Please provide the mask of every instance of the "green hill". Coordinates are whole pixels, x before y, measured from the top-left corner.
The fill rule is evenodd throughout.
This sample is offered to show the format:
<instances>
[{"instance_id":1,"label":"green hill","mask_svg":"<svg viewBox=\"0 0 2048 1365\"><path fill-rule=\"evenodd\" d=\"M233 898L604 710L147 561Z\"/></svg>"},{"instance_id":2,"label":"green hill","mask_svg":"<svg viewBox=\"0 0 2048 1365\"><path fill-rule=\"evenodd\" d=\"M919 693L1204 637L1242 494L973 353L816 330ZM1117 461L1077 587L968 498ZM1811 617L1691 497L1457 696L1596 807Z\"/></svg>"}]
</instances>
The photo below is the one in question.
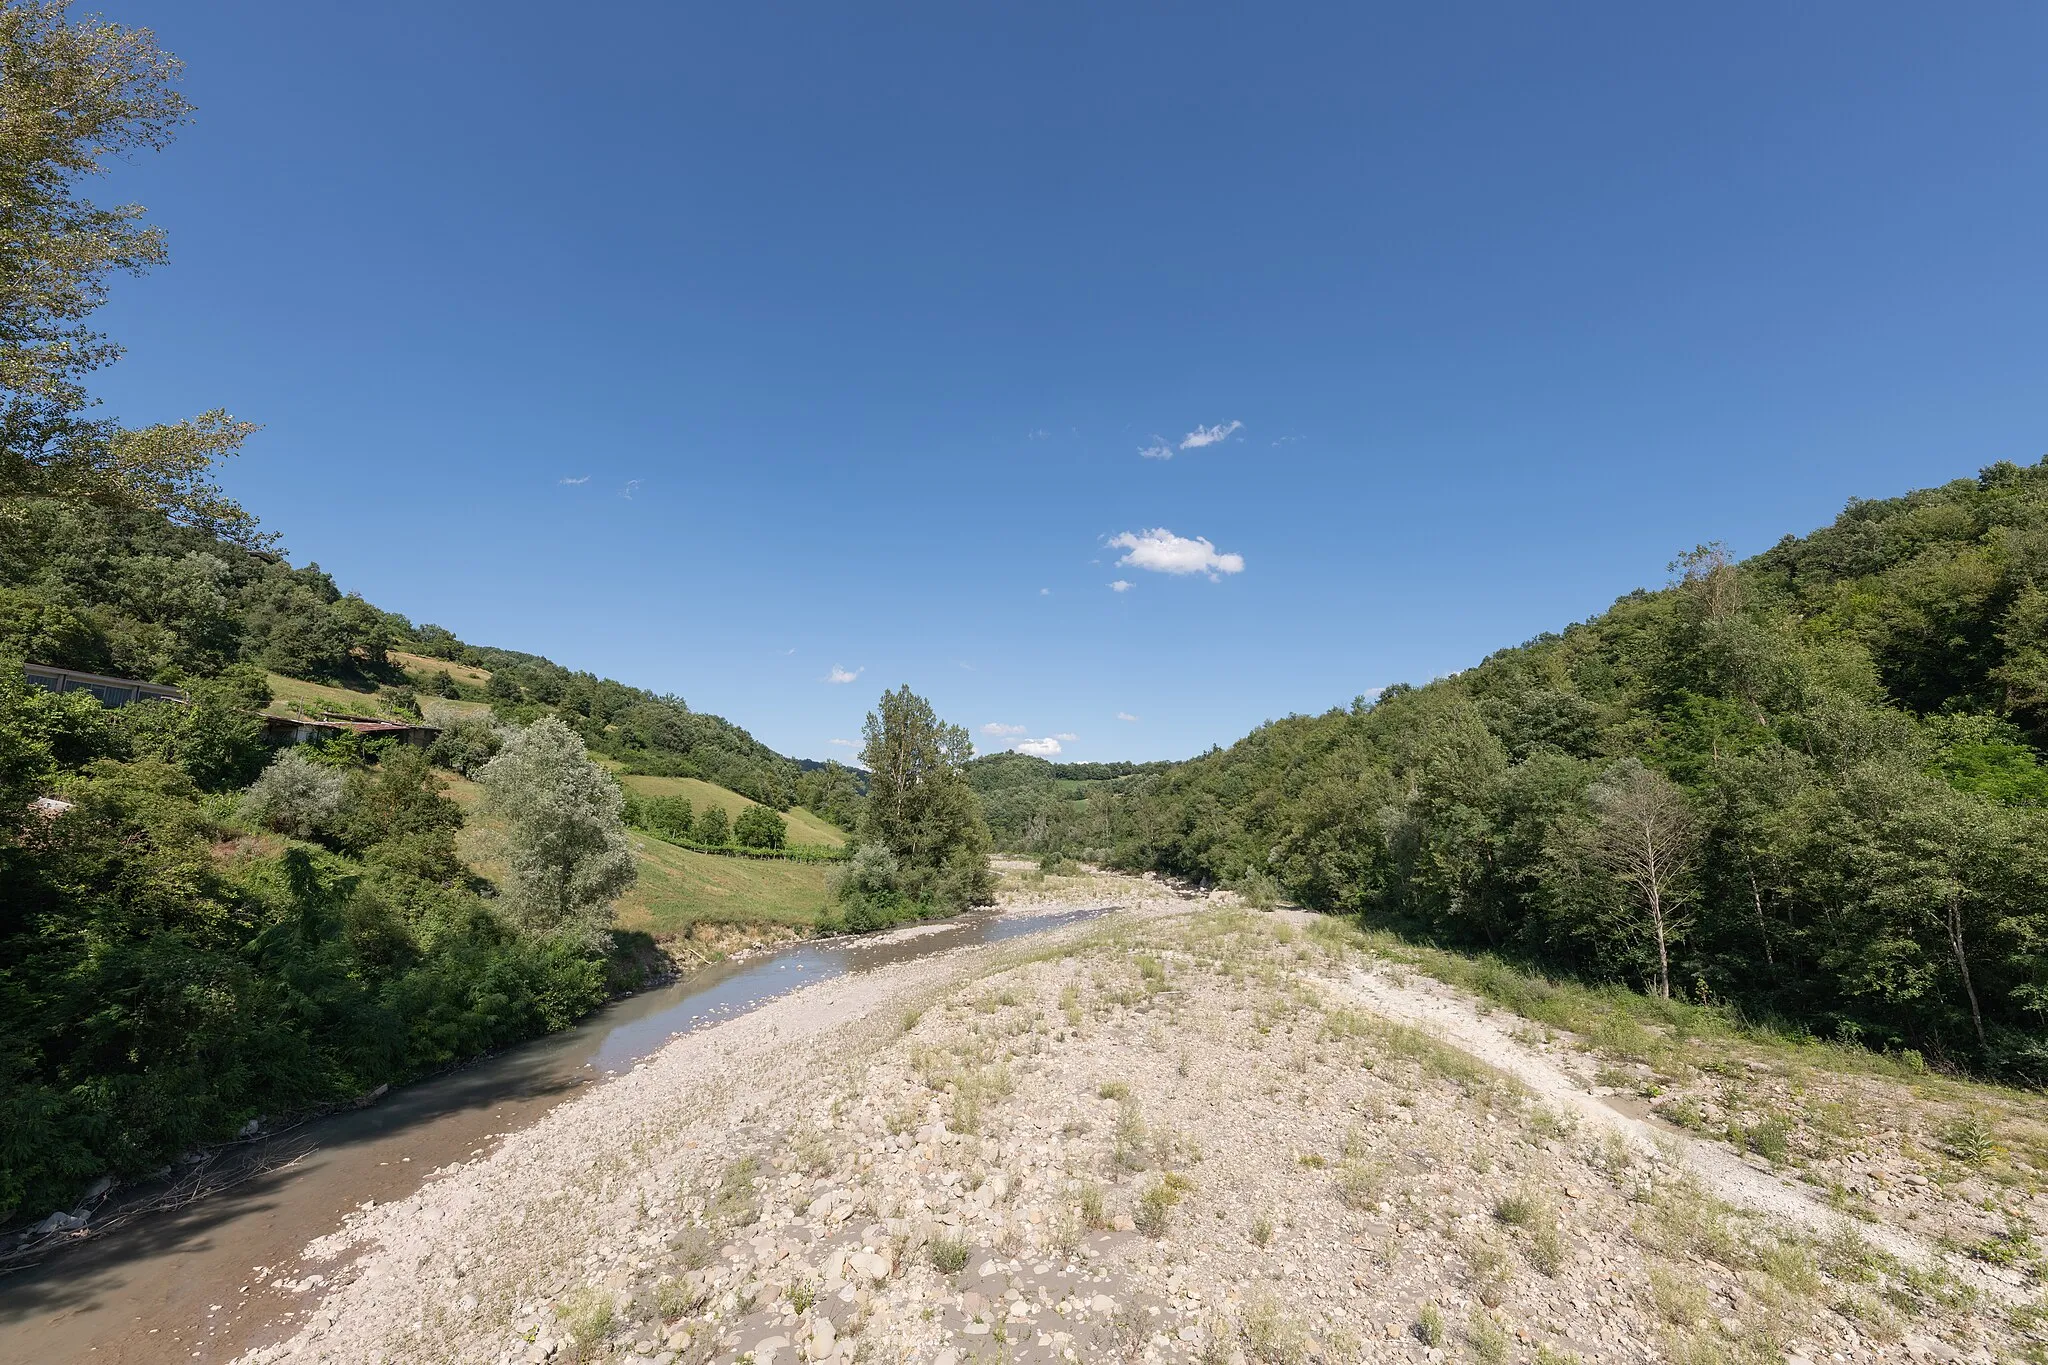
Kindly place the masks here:
<instances>
[{"instance_id":1,"label":"green hill","mask_svg":"<svg viewBox=\"0 0 2048 1365\"><path fill-rule=\"evenodd\" d=\"M626 789L640 796L679 796L690 801L694 810L700 811L713 805L724 810L729 818L757 803L740 794L701 780L626 773L619 779ZM787 824L789 844L840 847L848 841L846 833L805 808L793 806L780 812Z\"/></svg>"}]
</instances>

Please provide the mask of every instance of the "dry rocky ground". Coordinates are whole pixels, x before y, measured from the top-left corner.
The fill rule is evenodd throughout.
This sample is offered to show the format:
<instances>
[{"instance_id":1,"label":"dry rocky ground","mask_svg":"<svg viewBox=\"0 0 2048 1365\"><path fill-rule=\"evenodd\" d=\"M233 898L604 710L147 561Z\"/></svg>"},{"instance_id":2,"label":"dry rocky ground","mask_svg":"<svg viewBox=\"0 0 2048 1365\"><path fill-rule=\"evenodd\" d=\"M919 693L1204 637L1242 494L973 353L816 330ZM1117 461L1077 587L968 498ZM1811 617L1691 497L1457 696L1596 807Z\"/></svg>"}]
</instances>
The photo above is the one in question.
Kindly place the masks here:
<instances>
[{"instance_id":1,"label":"dry rocky ground","mask_svg":"<svg viewBox=\"0 0 2048 1365\"><path fill-rule=\"evenodd\" d=\"M1339 922L1184 901L1152 883L1090 877L1015 884L1009 912L1112 900L1127 909L1091 925L812 986L670 1047L396 1205L363 1210L345 1231L312 1247L325 1294L293 1337L247 1360L922 1362L1128 1361L1750 1361L2039 1359L2030 1274L2031 1167L2001 1147L2002 1110L1977 1146L1958 1135L1924 1185L1899 1166L1956 1102L1873 1074L1843 1080L1886 1111L1818 1155L1800 1118L1760 1153L1751 1132L1781 1087L1822 1088L1782 1059L1660 1035L1664 1049L1548 1031L1418 975ZM1990 1202L2013 1254L2002 1259L1952 1234ZM1644 1112L1692 1099L1688 1132Z\"/></svg>"}]
</instances>

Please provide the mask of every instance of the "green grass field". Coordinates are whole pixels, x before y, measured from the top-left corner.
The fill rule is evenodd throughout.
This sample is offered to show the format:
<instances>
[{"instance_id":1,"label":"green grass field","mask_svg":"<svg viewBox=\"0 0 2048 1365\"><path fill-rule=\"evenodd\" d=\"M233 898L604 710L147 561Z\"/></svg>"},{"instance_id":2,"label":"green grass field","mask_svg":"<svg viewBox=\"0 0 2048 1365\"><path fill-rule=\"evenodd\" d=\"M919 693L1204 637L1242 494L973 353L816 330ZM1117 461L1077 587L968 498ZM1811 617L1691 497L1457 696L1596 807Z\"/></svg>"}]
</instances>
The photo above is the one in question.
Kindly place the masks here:
<instances>
[{"instance_id":1,"label":"green grass field","mask_svg":"<svg viewBox=\"0 0 2048 1365\"><path fill-rule=\"evenodd\" d=\"M816 924L829 906L826 865L740 858L697 853L630 830L628 834L639 866L639 880L616 905L617 927L647 932L658 939L682 937L696 925L772 926L805 928ZM462 806L468 821L457 840L463 859L484 875L501 880L505 871L492 822L478 816L481 792L477 785L452 773L443 773L448 795ZM745 800L719 788L692 782L738 802ZM679 779L631 779L667 782Z\"/></svg>"},{"instance_id":2,"label":"green grass field","mask_svg":"<svg viewBox=\"0 0 2048 1365\"><path fill-rule=\"evenodd\" d=\"M629 790L640 796L679 796L688 799L696 812L715 805L724 809L729 817L735 817L746 807L757 803L727 789L697 779L632 775L620 775L620 782ZM803 808L793 808L782 813L788 825L788 842L792 844L838 847L846 843L847 835L823 819Z\"/></svg>"}]
</instances>

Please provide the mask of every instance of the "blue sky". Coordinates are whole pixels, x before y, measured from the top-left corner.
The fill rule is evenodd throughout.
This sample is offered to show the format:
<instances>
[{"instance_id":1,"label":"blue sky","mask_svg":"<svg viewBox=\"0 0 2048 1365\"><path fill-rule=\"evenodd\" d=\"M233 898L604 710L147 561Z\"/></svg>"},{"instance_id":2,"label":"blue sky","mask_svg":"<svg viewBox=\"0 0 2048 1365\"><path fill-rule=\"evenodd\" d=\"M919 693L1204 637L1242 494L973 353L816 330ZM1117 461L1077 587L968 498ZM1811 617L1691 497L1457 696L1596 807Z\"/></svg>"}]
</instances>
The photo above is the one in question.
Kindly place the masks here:
<instances>
[{"instance_id":1,"label":"blue sky","mask_svg":"<svg viewBox=\"0 0 2048 1365\"><path fill-rule=\"evenodd\" d=\"M226 482L290 547L388 610L683 697L800 756L836 756L881 688L907 681L989 746L1051 740L1068 759L1179 757L1394 681L1423 681L1602 608L1704 539L1748 553L1829 520L1850 495L1885 496L2048 450L2048 84L2038 79L2048 11L2037 5L1136 6L154 5L106 2L110 18L150 24L185 61L198 119L169 151L122 168L106 190L145 202L171 235L171 264L118 290L102 321L130 350L98 383L112 414L144 422L221 406L266 425Z\"/></svg>"}]
</instances>

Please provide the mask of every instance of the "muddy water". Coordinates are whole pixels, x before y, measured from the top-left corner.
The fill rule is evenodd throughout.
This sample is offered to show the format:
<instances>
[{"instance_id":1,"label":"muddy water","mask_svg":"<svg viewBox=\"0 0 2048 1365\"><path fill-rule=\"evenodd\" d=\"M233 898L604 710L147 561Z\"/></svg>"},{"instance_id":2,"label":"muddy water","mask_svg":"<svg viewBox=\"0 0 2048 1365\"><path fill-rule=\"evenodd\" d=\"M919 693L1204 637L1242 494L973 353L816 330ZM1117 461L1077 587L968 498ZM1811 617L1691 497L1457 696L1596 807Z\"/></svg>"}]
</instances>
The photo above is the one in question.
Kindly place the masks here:
<instances>
[{"instance_id":1,"label":"muddy water","mask_svg":"<svg viewBox=\"0 0 2048 1365\"><path fill-rule=\"evenodd\" d=\"M991 943L1092 918L1104 910L1089 909L1034 916L972 916L868 940L836 940L715 967L608 1007L573 1029L508 1050L459 1071L394 1091L375 1106L324 1118L234 1152L234 1160L269 1169L180 1209L149 1214L34 1267L0 1277L0 1363L216 1361L285 1334L318 1295L265 1288L268 1281L308 1274L297 1262L300 1249L366 1200L386 1203L412 1194L432 1169L480 1154L590 1083L632 1065L680 1034L707 1027L802 986L966 946Z\"/></svg>"}]
</instances>

